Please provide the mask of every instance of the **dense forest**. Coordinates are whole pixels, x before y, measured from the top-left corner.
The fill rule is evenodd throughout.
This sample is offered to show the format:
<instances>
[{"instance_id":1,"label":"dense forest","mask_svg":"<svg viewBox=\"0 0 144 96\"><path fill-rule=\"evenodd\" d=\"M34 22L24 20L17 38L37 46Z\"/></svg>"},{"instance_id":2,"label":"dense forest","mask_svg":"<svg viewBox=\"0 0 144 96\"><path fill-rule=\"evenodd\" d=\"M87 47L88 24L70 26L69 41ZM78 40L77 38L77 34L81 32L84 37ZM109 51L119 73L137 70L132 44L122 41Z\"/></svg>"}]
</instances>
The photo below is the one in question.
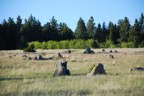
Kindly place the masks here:
<instances>
[{"instance_id":1,"label":"dense forest","mask_svg":"<svg viewBox=\"0 0 144 96\"><path fill-rule=\"evenodd\" d=\"M144 47L144 28L142 27L144 23L144 16L142 12L139 19L135 19L134 23L132 26L127 16L122 19L118 20L117 25L110 21L108 25L106 25L104 21L102 24L98 23L98 25L95 25L94 18L91 16L89 20L88 20L86 24L83 19L80 17L77 23L77 26L74 32L70 29L66 23L62 23L62 22L58 24L56 19L52 16L51 20L42 26L40 21L33 16L31 14L29 18L24 20L24 23L22 23L22 20L20 16L18 16L16 21L13 20L13 18L9 17L8 20L3 20L3 21L0 25L0 50L7 50L22 49L33 43L35 46L35 48L42 48L46 49L55 48L83 48L87 47L100 48L107 48L112 47L110 48L119 47L128 47L133 48ZM56 47L48 47L51 46L55 46L60 45ZM37 47L36 45L40 44Z\"/></svg>"}]
</instances>

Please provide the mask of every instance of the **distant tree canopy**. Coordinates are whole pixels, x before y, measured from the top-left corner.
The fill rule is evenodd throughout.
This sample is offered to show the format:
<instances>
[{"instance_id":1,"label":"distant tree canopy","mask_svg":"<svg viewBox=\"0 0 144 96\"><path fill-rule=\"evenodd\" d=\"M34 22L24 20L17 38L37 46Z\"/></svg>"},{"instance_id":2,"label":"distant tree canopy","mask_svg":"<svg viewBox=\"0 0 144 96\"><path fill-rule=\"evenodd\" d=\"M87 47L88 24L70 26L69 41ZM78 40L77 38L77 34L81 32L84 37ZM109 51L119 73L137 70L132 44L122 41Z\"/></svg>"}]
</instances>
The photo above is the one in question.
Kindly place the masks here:
<instances>
[{"instance_id":1,"label":"distant tree canopy","mask_svg":"<svg viewBox=\"0 0 144 96\"><path fill-rule=\"evenodd\" d=\"M77 26L74 33L71 29L70 29L66 23L61 22L58 24L56 19L54 18L56 17L52 17L51 20L42 26L40 21L33 16L31 14L29 18L24 20L24 23L22 23L22 20L20 16L17 17L16 21L13 20L13 18L9 17L8 20L3 20L3 21L0 25L0 50L4 50L21 49L25 48L29 42L37 41L40 42L57 41L57 42L65 40L71 40L75 39L79 40L79 39L83 40L87 40L89 39L93 40L92 45L93 46L98 47L105 43L110 44L118 46L116 47L124 46L124 44L131 44L133 48L134 47L141 47L143 46L144 38L144 17L143 13L142 13L139 19L135 19L135 21L133 25L131 25L128 18L124 16L124 19L119 19L117 24L114 24L114 23L110 21L107 27L104 21L102 25L100 23L96 23L99 25L95 26L94 17L93 19L92 15L85 25L84 20L80 17L77 23ZM100 44L102 44L101 45L97 45Z\"/></svg>"}]
</instances>

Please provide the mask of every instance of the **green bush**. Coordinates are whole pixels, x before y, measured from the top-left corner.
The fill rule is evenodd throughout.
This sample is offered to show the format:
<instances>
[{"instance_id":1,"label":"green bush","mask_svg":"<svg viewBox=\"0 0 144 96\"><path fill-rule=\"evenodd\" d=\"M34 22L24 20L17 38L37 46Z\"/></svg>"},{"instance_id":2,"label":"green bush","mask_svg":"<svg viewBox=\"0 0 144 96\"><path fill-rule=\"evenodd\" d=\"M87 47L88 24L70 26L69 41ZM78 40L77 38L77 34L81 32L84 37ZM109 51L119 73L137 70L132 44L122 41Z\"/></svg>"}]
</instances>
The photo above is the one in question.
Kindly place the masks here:
<instances>
[{"instance_id":1,"label":"green bush","mask_svg":"<svg viewBox=\"0 0 144 96\"><path fill-rule=\"evenodd\" d=\"M135 46L136 45L132 42L122 42L121 44L121 48L134 48Z\"/></svg>"},{"instance_id":2,"label":"green bush","mask_svg":"<svg viewBox=\"0 0 144 96\"><path fill-rule=\"evenodd\" d=\"M36 52L34 49L34 44L29 44L28 47L27 46L24 50L24 52Z\"/></svg>"},{"instance_id":3,"label":"green bush","mask_svg":"<svg viewBox=\"0 0 144 96\"><path fill-rule=\"evenodd\" d=\"M58 41L60 42L56 41L40 42L36 41L32 42L29 43L29 45L33 44L34 45L34 49L78 49L93 48L116 48L117 46L115 45L114 44L111 40L107 40L107 41L103 43L99 43L95 40L90 39L88 40L82 40L80 39L78 40L74 39L76 40L68 40ZM126 47L132 47L131 44L132 43L122 43L122 44L118 46L119 48L119 46Z\"/></svg>"},{"instance_id":4,"label":"green bush","mask_svg":"<svg viewBox=\"0 0 144 96\"><path fill-rule=\"evenodd\" d=\"M107 40L106 42L100 44L100 48L116 48L116 47L112 41L111 40Z\"/></svg>"},{"instance_id":5,"label":"green bush","mask_svg":"<svg viewBox=\"0 0 144 96\"><path fill-rule=\"evenodd\" d=\"M42 48L42 44L40 42L36 41L34 43L34 47L35 49L39 49Z\"/></svg>"},{"instance_id":6,"label":"green bush","mask_svg":"<svg viewBox=\"0 0 144 96\"><path fill-rule=\"evenodd\" d=\"M42 42L41 45L42 50L43 49L47 49L48 46L46 45L48 45L47 42Z\"/></svg>"},{"instance_id":7,"label":"green bush","mask_svg":"<svg viewBox=\"0 0 144 96\"><path fill-rule=\"evenodd\" d=\"M99 41L93 40L91 44L92 48L98 48L99 47L98 42Z\"/></svg>"}]
</instances>

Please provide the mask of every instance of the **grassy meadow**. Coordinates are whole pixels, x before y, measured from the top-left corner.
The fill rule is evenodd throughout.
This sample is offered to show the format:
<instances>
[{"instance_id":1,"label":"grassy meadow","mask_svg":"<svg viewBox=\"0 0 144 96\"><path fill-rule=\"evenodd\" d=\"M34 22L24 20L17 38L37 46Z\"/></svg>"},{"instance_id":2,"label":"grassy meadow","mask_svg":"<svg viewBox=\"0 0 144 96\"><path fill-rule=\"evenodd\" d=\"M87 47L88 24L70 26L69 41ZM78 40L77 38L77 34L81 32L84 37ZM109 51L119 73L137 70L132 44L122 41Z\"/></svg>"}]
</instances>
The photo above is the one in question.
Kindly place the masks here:
<instances>
[{"instance_id":1,"label":"grassy meadow","mask_svg":"<svg viewBox=\"0 0 144 96\"><path fill-rule=\"evenodd\" d=\"M108 54L102 53L98 53L103 49L94 49L95 54L82 54L85 49L71 49L72 53L70 54L67 53L67 49L59 50L39 50L35 53L25 53L21 50L0 51L0 96L144 96L144 71L136 71L130 72L130 69L134 67L140 67L138 66L144 67L144 48L137 48L139 49L129 48L120 49L105 49L106 52L117 50L119 53L111 53L114 57L114 59L110 58ZM68 62L67 66L72 75L68 76L52 77L55 70L57 63L66 59ZM86 76L88 73L91 66L98 63L102 63L106 69L107 75L98 75L91 77ZM43 56L44 58L48 58L53 57L53 59L47 60L30 60L21 56L24 54L32 58L33 58L39 54ZM58 58L57 53L61 52L64 58L62 59Z\"/></svg>"}]
</instances>

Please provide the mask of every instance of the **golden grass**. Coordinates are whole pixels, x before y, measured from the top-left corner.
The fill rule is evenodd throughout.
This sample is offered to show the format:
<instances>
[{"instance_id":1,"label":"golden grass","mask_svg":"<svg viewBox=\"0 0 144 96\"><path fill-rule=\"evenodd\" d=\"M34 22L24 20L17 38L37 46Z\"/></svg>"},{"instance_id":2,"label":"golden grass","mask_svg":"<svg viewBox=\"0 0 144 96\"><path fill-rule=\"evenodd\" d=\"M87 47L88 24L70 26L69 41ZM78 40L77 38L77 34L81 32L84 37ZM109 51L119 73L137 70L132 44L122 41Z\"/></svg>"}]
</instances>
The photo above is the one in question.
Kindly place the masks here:
<instances>
[{"instance_id":1,"label":"golden grass","mask_svg":"<svg viewBox=\"0 0 144 96\"><path fill-rule=\"evenodd\" d=\"M84 95L93 96L143 96L144 92L144 72L134 71L136 72L130 72L129 69L133 67L137 67L140 66L144 67L144 48L138 49L113 49L111 50L116 50L121 53L112 53L115 59L109 58L109 54L96 53L102 50L100 49L95 49L96 54L82 54L84 50L80 49L73 49L71 54L66 53L67 49L63 50L39 50L35 53L25 53L21 50L5 51L0 51L0 96L80 96ZM57 63L62 60L57 58L57 52L61 52L64 57L64 60L68 60L68 68L71 72L71 76L53 77L54 70ZM89 68L94 64L98 64L99 63L103 63L107 73L107 75L99 75L92 77L86 77L87 73L89 72ZM28 56L33 57L37 55L37 54L41 54L43 57L48 58L53 56L56 57L52 60L39 60L41 61L24 59L23 61L22 54L26 54ZM107 53L111 49L106 49Z\"/></svg>"}]
</instances>

